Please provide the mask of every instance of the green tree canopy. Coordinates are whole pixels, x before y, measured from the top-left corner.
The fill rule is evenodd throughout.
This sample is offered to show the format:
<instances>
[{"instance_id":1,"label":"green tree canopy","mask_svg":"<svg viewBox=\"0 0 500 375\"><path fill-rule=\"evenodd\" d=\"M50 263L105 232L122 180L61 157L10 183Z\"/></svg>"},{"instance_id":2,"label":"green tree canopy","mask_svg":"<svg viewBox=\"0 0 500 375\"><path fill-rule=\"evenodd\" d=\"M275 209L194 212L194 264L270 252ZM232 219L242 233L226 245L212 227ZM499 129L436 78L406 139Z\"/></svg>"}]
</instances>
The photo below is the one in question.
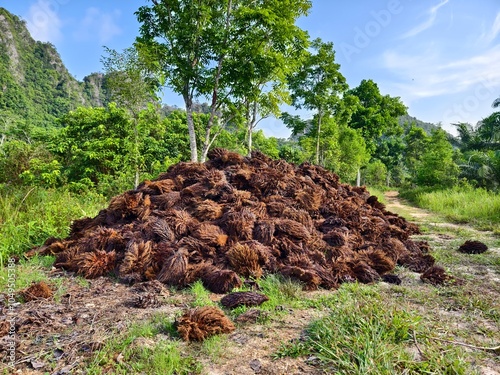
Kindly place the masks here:
<instances>
[{"instance_id":1,"label":"green tree canopy","mask_svg":"<svg viewBox=\"0 0 500 375\"><path fill-rule=\"evenodd\" d=\"M375 151L378 138L384 134L398 127L398 117L407 113L407 109L401 101L399 97L392 97L381 94L377 84L372 80L363 80L359 86L348 91L348 94L356 96L359 100L360 106L358 106L352 115L350 125L352 128L360 130L366 142L368 150L372 153Z\"/></svg>"},{"instance_id":2,"label":"green tree canopy","mask_svg":"<svg viewBox=\"0 0 500 375\"><path fill-rule=\"evenodd\" d=\"M142 63L135 48L127 48L121 53L109 48L105 47L107 55L102 57L101 60L105 68L107 79L107 87L111 98L120 106L128 111L132 117L134 130L133 139L134 146L133 151L133 155L135 174L135 186L138 186L140 178L140 153L139 146L144 140L146 133L139 131L139 112L154 103L158 104L158 99L156 93L158 86L157 80L149 74L147 69Z\"/></svg>"},{"instance_id":3,"label":"green tree canopy","mask_svg":"<svg viewBox=\"0 0 500 375\"><path fill-rule=\"evenodd\" d=\"M453 159L453 148L448 139L447 133L441 129L437 129L432 132L426 143L426 147L421 152L423 151L421 159L417 164L415 181L418 185L425 186L432 186L449 187L456 183L459 171L458 167Z\"/></svg>"},{"instance_id":4,"label":"green tree canopy","mask_svg":"<svg viewBox=\"0 0 500 375\"><path fill-rule=\"evenodd\" d=\"M153 6L143 6L136 12L140 25L140 35L136 41L136 46L151 70L163 76L167 85L175 92L181 95L185 101L192 162L198 160L198 148L192 116L195 98L206 97L211 103L211 115L207 124L202 159L213 139L210 135L218 114L223 113L224 107L236 93L235 89L242 85L246 88L250 86L260 88L273 77L276 60L272 53L286 52L296 40L298 28L294 27L296 18L306 14L311 5L309 0L294 1L290 0L260 0L249 2L241 0L159 0L153 2ZM239 65L229 63L239 60ZM255 98L255 89L252 93Z\"/></svg>"},{"instance_id":5,"label":"green tree canopy","mask_svg":"<svg viewBox=\"0 0 500 375\"><path fill-rule=\"evenodd\" d=\"M66 169L68 181L73 182L83 181L87 184L97 185L107 176L116 175L123 171L130 162L133 146L131 141L132 127L130 118L126 111L117 107L113 102L106 108L88 108L80 107L62 117L60 121L63 127L52 145L53 151L61 157L62 162Z\"/></svg>"},{"instance_id":6,"label":"green tree canopy","mask_svg":"<svg viewBox=\"0 0 500 375\"><path fill-rule=\"evenodd\" d=\"M315 160L316 164L320 164L320 142L322 134L322 122L325 116L334 115L339 107L343 93L347 90L348 86L344 77L339 71L340 65L335 62L335 52L333 47L333 43L326 43L316 38L311 45L312 51L306 54L299 68L288 77L288 82L291 92L292 104L298 109L303 108L315 112L315 120L312 125L315 127L316 141L316 145ZM284 119L287 126L291 127L293 132L298 135L307 126L304 122L290 121L285 120L296 120L296 118L285 115Z\"/></svg>"}]
</instances>

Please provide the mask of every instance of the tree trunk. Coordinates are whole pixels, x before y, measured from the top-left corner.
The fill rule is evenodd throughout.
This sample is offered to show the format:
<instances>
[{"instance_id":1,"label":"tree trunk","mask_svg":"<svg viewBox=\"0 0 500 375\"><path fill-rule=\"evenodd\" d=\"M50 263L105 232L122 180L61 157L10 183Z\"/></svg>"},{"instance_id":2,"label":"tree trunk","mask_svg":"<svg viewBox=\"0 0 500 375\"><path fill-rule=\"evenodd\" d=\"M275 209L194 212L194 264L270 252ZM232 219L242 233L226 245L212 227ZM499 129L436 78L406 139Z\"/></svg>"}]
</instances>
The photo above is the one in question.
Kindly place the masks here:
<instances>
[{"instance_id":1,"label":"tree trunk","mask_svg":"<svg viewBox=\"0 0 500 375\"><path fill-rule=\"evenodd\" d=\"M361 177L360 168L358 168L357 173L357 179L356 186L359 186L357 187L361 186Z\"/></svg>"},{"instance_id":2,"label":"tree trunk","mask_svg":"<svg viewBox=\"0 0 500 375\"><path fill-rule=\"evenodd\" d=\"M134 187L136 190L139 185L140 181L140 177L138 167L135 172L135 180Z\"/></svg>"},{"instance_id":3,"label":"tree trunk","mask_svg":"<svg viewBox=\"0 0 500 375\"><path fill-rule=\"evenodd\" d=\"M211 130L216 116L216 112L219 105L219 100L218 96L219 86L221 76L222 68L223 63L226 57L224 52L219 58L217 66L216 74L214 78L214 85L212 93L212 97L211 110L210 117L207 124L205 139L202 150L200 162L205 162L209 149L214 140L217 135L215 135L211 140ZM227 7L226 14L225 32L229 30L231 23L232 1L233 0L229 0ZM226 44L228 39L226 34L224 45Z\"/></svg>"},{"instance_id":4,"label":"tree trunk","mask_svg":"<svg viewBox=\"0 0 500 375\"><path fill-rule=\"evenodd\" d=\"M208 152L213 143L220 134L225 127L229 121L231 121L233 117L230 117L228 121L227 122L222 124L218 120L219 129L209 140L208 142L205 142L200 160L201 162L205 162L207 157ZM211 134L207 134L208 137Z\"/></svg>"},{"instance_id":5,"label":"tree trunk","mask_svg":"<svg viewBox=\"0 0 500 375\"><path fill-rule=\"evenodd\" d=\"M320 153L320 134L321 130L322 114L321 110L319 110L318 113L318 126L317 133L316 152L316 164L319 165L320 165L319 155Z\"/></svg>"},{"instance_id":6,"label":"tree trunk","mask_svg":"<svg viewBox=\"0 0 500 375\"><path fill-rule=\"evenodd\" d=\"M386 180L386 186L389 187L390 185L390 180L391 174L389 170L387 171Z\"/></svg>"},{"instance_id":7,"label":"tree trunk","mask_svg":"<svg viewBox=\"0 0 500 375\"><path fill-rule=\"evenodd\" d=\"M191 162L198 162L198 154L197 147L195 130L193 118L192 107L192 98L188 95L184 95L184 99L186 107L187 124L188 128L190 145L191 155Z\"/></svg>"},{"instance_id":8,"label":"tree trunk","mask_svg":"<svg viewBox=\"0 0 500 375\"><path fill-rule=\"evenodd\" d=\"M251 157L252 153L252 141L253 143L252 136L252 130L250 130L248 140L248 152L247 156L250 157Z\"/></svg>"},{"instance_id":9,"label":"tree trunk","mask_svg":"<svg viewBox=\"0 0 500 375\"><path fill-rule=\"evenodd\" d=\"M210 120L209 119L209 124L207 124L206 134L205 136L205 140L203 144L202 151L200 158L200 162L205 162L207 157L208 152L212 144L215 140L215 139L220 132L216 133L212 138L211 135L211 127L212 129L214 119Z\"/></svg>"},{"instance_id":10,"label":"tree trunk","mask_svg":"<svg viewBox=\"0 0 500 375\"><path fill-rule=\"evenodd\" d=\"M207 126L205 138L205 140L202 147L202 150L200 158L200 162L203 163L206 161L207 156L210 145L210 133L211 126Z\"/></svg>"},{"instance_id":11,"label":"tree trunk","mask_svg":"<svg viewBox=\"0 0 500 375\"><path fill-rule=\"evenodd\" d=\"M134 127L134 161L135 175L134 188L137 189L139 182L140 177L139 174L139 144L138 123L138 112L136 115L135 111L132 115L133 115Z\"/></svg>"},{"instance_id":12,"label":"tree trunk","mask_svg":"<svg viewBox=\"0 0 500 375\"><path fill-rule=\"evenodd\" d=\"M253 130L256 125L257 117L257 113L258 105L256 100L253 104L253 110L251 119L249 119L248 124L248 157L251 157L253 142L252 134Z\"/></svg>"}]
</instances>

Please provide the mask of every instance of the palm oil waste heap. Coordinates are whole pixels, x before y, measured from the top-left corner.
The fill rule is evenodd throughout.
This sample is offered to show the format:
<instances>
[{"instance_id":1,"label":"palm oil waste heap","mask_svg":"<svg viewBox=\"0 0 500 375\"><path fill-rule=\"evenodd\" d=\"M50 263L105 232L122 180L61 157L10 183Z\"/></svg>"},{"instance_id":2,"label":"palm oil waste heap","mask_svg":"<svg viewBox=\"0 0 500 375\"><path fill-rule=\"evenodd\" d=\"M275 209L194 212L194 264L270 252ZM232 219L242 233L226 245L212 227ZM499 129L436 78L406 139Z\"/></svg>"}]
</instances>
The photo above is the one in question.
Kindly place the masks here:
<instances>
[{"instance_id":1,"label":"palm oil waste heap","mask_svg":"<svg viewBox=\"0 0 500 375\"><path fill-rule=\"evenodd\" d=\"M416 272L423 272L434 264L427 242L412 241L409 237L419 231L417 227L396 214L386 211L383 205L363 187L354 187L339 183L339 177L321 167L305 163L297 167L282 160L273 160L256 151L250 159L222 149L212 149L206 163L179 163L172 166L155 180L143 182L136 190L128 191L112 199L109 206L94 217L73 221L69 237L63 240L49 239L37 252L44 254L56 254L55 266L92 278L114 273L123 281L130 283L156 279L165 284L182 287L201 279L206 288L216 293L225 293L242 284L242 278L258 278L266 274L277 273L303 282L306 289L335 288L341 283L356 281L370 283L391 272L398 263Z\"/></svg>"}]
</instances>

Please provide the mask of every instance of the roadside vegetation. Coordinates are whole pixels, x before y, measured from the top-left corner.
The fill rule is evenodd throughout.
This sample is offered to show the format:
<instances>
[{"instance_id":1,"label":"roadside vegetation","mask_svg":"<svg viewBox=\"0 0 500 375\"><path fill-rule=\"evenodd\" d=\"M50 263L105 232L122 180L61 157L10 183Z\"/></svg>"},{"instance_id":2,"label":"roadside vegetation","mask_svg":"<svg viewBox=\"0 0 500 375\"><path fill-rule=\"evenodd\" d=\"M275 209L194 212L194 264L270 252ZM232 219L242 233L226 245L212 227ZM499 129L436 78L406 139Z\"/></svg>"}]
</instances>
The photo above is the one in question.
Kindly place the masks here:
<instances>
[{"instance_id":1,"label":"roadside vegetation","mask_svg":"<svg viewBox=\"0 0 500 375\"><path fill-rule=\"evenodd\" d=\"M426 188L407 189L402 191L400 195L418 206L439 214L448 220L458 223L466 223L483 230L490 230L500 235L500 195L496 192L482 188L473 188L469 186L463 187L456 187L444 190L437 190Z\"/></svg>"},{"instance_id":2,"label":"roadside vegetation","mask_svg":"<svg viewBox=\"0 0 500 375\"><path fill-rule=\"evenodd\" d=\"M432 327L426 313L415 311L402 295L398 298L396 294L403 294L406 288L396 287L375 287L356 284L345 284L333 295L308 302L313 306L327 309L326 316L309 324L306 328L304 338L284 345L274 354L278 357L283 356L314 356L316 360L327 373L352 374L387 374L406 373L410 374L429 373L473 374L472 366L467 361L461 348L448 345L444 354L441 346L431 342L432 334ZM423 293L418 297L425 298Z\"/></svg>"},{"instance_id":3,"label":"roadside vegetation","mask_svg":"<svg viewBox=\"0 0 500 375\"><path fill-rule=\"evenodd\" d=\"M66 237L69 233L70 224L73 219L89 216L93 217L105 206L107 199L97 194L91 193L81 194L73 193L65 189L51 189L35 186L31 187L0 185L0 262L2 266L9 255L20 255L34 246L39 246L50 237Z\"/></svg>"}]
</instances>

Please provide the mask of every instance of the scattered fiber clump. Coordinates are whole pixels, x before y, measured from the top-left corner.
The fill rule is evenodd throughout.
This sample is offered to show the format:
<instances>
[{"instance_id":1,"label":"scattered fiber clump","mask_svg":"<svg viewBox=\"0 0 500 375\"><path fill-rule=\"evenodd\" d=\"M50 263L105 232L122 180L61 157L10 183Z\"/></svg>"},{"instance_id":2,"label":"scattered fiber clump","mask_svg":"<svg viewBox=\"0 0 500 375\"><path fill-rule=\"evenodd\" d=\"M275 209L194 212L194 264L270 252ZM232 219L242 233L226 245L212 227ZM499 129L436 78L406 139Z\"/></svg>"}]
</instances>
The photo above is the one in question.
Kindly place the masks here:
<instances>
[{"instance_id":1,"label":"scattered fiber clump","mask_svg":"<svg viewBox=\"0 0 500 375\"><path fill-rule=\"evenodd\" d=\"M267 296L263 294L254 292L235 292L229 294L222 298L220 302L224 307L232 309L241 306L259 306L264 302L270 300Z\"/></svg>"},{"instance_id":2,"label":"scattered fiber clump","mask_svg":"<svg viewBox=\"0 0 500 375\"><path fill-rule=\"evenodd\" d=\"M457 279L447 273L443 267L439 266L434 266L429 268L421 275L421 279L423 282L431 284L435 286L444 285L457 284L461 284L462 280Z\"/></svg>"},{"instance_id":3,"label":"scattered fiber clump","mask_svg":"<svg viewBox=\"0 0 500 375\"><path fill-rule=\"evenodd\" d=\"M49 285L43 281L34 282L28 287L21 291L20 294L26 303L33 300L46 299L53 297L53 292Z\"/></svg>"},{"instance_id":4,"label":"scattered fiber clump","mask_svg":"<svg viewBox=\"0 0 500 375\"><path fill-rule=\"evenodd\" d=\"M66 239L50 239L39 249L29 254L52 254L56 256L55 266L91 278L113 274L128 284L156 280L168 286L184 287L200 279L206 288L215 293L227 293L243 284L243 279L255 280L267 274L280 274L303 282L305 289L337 288L340 283L357 281L370 284L391 273L396 265L403 265L416 272L423 272L434 265L434 258L428 254L429 247L426 242L410 240L410 236L419 233L419 228L396 214L386 211L385 207L363 187L353 187L339 182L338 176L321 167L305 163L298 166L270 158L257 151L250 158L222 149L212 149L205 163L179 163L172 166L155 180L143 182L138 188L114 197L108 206L95 217L76 220L72 223L70 234Z\"/></svg>"},{"instance_id":5,"label":"scattered fiber clump","mask_svg":"<svg viewBox=\"0 0 500 375\"><path fill-rule=\"evenodd\" d=\"M486 252L488 249L487 245L479 241L475 241L469 240L463 244L459 247L458 251L463 253L470 254L480 254Z\"/></svg>"},{"instance_id":6,"label":"scattered fiber clump","mask_svg":"<svg viewBox=\"0 0 500 375\"><path fill-rule=\"evenodd\" d=\"M176 321L176 327L179 334L185 341L202 341L211 336L226 333L230 333L235 330L235 326L225 315L221 309L207 306L188 310Z\"/></svg>"}]
</instances>

